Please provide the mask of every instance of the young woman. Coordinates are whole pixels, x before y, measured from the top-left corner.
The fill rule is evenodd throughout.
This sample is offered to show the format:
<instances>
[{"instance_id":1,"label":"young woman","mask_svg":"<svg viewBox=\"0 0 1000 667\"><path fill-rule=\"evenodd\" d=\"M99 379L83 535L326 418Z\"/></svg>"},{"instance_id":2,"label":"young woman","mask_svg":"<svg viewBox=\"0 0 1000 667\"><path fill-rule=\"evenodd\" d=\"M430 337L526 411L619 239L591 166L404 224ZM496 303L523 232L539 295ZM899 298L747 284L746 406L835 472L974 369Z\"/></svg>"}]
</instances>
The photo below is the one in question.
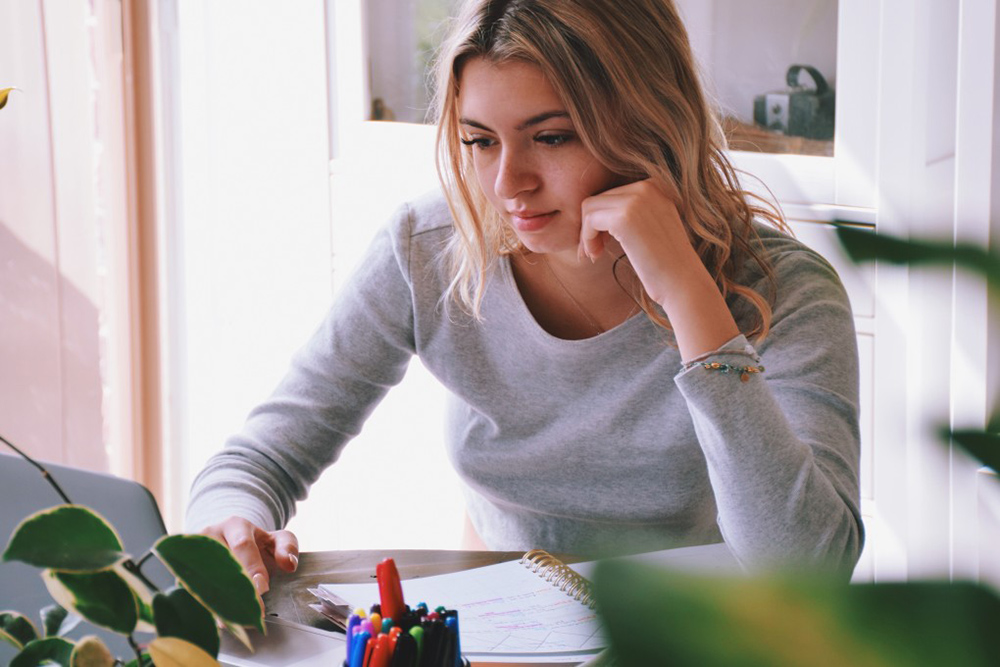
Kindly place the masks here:
<instances>
[{"instance_id":1,"label":"young woman","mask_svg":"<svg viewBox=\"0 0 1000 667\"><path fill-rule=\"evenodd\" d=\"M780 231L780 217L741 191L697 76L686 33L671 0L469 0L441 52L437 90L439 167L444 193L406 205L375 240L367 258L271 398L252 412L242 432L212 459L194 484L188 523L230 545L264 591L272 568L294 569L298 544L283 527L308 488L337 456L388 389L400 380L413 354L451 391L449 453L464 482L471 522L487 547L508 550L536 548L592 555L726 541L741 562L752 568L796 565L850 573L861 551L857 354L851 307L835 272L824 259Z\"/></svg>"}]
</instances>

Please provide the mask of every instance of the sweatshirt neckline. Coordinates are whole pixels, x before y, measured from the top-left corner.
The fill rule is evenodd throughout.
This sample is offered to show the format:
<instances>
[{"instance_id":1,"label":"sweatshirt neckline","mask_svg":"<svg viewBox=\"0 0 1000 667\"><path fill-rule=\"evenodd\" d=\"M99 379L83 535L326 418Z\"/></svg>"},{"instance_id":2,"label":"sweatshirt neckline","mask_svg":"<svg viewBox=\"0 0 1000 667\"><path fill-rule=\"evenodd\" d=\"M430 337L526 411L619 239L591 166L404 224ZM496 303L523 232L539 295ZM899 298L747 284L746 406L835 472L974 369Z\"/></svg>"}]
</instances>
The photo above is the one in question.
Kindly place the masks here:
<instances>
[{"instance_id":1,"label":"sweatshirt neckline","mask_svg":"<svg viewBox=\"0 0 1000 667\"><path fill-rule=\"evenodd\" d=\"M594 347L613 343L620 337L633 330L647 318L642 309L614 327L597 335L581 339L564 339L549 333L537 321L524 300L515 280L509 256L501 256L499 260L500 273L505 294L513 306L513 311L521 325L535 339L550 346L566 349Z\"/></svg>"}]
</instances>

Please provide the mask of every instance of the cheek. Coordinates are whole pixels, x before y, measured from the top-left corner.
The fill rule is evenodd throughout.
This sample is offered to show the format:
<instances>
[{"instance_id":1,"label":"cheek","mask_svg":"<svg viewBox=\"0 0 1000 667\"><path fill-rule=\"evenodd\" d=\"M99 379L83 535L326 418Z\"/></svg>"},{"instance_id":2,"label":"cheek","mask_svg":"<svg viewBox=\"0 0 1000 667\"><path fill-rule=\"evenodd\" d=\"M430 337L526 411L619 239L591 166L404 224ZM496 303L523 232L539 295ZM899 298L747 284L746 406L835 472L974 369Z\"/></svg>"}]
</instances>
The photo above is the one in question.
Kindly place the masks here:
<instances>
[{"instance_id":1,"label":"cheek","mask_svg":"<svg viewBox=\"0 0 1000 667\"><path fill-rule=\"evenodd\" d=\"M598 194L621 184L621 177L611 172L599 163L594 162L589 168L582 181L581 186L586 192L586 196L590 196Z\"/></svg>"},{"instance_id":2,"label":"cheek","mask_svg":"<svg viewBox=\"0 0 1000 667\"><path fill-rule=\"evenodd\" d=\"M483 193L490 202L495 201L495 195L494 186L496 174L496 170L493 161L482 155L473 155L473 167L477 181Z\"/></svg>"}]
</instances>

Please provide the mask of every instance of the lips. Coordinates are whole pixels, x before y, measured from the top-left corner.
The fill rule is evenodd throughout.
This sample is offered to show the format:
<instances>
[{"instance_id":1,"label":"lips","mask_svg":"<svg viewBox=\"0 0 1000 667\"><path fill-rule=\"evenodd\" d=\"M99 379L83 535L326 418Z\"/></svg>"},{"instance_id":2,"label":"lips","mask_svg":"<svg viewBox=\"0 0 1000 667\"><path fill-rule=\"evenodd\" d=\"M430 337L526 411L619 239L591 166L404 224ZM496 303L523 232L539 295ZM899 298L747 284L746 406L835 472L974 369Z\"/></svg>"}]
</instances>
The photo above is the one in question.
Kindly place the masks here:
<instances>
[{"instance_id":1,"label":"lips","mask_svg":"<svg viewBox=\"0 0 1000 667\"><path fill-rule=\"evenodd\" d=\"M558 211L536 211L525 210L521 211L509 211L510 221L511 225L518 231L525 232L532 232L537 231L544 227L554 218Z\"/></svg>"}]
</instances>

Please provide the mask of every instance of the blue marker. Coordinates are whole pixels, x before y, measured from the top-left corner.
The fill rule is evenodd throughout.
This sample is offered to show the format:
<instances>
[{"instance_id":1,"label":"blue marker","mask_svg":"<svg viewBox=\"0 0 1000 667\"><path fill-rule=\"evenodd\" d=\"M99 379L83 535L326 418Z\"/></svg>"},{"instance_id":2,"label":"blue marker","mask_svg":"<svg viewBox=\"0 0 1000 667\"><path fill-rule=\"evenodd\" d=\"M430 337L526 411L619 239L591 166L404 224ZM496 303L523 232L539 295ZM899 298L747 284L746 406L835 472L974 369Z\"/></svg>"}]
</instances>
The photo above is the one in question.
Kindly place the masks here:
<instances>
[{"instance_id":1,"label":"blue marker","mask_svg":"<svg viewBox=\"0 0 1000 667\"><path fill-rule=\"evenodd\" d=\"M448 614L445 620L445 625L453 637L452 645L454 648L454 663L455 667L463 667L463 661L461 651L458 618L457 610Z\"/></svg>"},{"instance_id":2,"label":"blue marker","mask_svg":"<svg viewBox=\"0 0 1000 667\"><path fill-rule=\"evenodd\" d=\"M353 638L350 656L349 667L364 667L364 663L365 653L369 639L371 638L371 634L365 631L361 631Z\"/></svg>"},{"instance_id":3,"label":"blue marker","mask_svg":"<svg viewBox=\"0 0 1000 667\"><path fill-rule=\"evenodd\" d=\"M353 630L361 623L361 616L352 613L348 619L346 627L346 645L347 647L346 654L349 658L351 651L353 640Z\"/></svg>"}]
</instances>

